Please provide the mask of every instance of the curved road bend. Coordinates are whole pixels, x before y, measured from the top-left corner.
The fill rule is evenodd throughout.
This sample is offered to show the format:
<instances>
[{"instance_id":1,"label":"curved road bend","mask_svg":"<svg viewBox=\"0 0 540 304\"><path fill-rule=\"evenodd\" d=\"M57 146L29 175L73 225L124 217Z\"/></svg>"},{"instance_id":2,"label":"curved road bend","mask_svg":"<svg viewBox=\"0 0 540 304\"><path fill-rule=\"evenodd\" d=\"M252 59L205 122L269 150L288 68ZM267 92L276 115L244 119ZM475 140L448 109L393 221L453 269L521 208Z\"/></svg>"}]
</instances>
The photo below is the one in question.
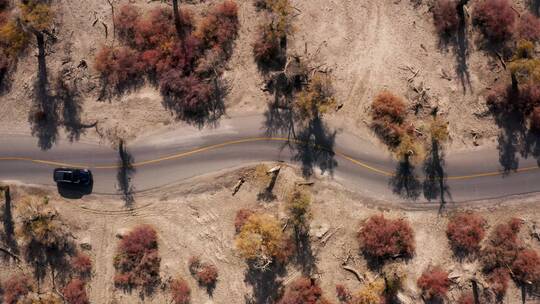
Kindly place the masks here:
<instances>
[{"instance_id":1,"label":"curved road bend","mask_svg":"<svg viewBox=\"0 0 540 304\"><path fill-rule=\"evenodd\" d=\"M221 120L217 128L200 129L189 127L138 139L127 146L134 159L133 183L136 192L155 188L195 176L219 170L262 161L292 161L299 151L285 146L284 136L275 135L270 139L265 133L263 115L250 115ZM27 183L54 185L52 178L52 169L62 164L92 168L94 175L94 193L110 194L117 193L117 172L118 152L106 146L82 141L73 143L61 139L51 150L43 151L38 148L36 138L29 136L13 135L0 137L0 180L16 180ZM540 170L535 158L519 159L519 170L503 177L502 173L497 149L491 148L450 154L445 157L448 192L446 201L459 201L485 199L540 191ZM396 163L387 151L344 131L338 131L333 149L336 153L333 159L336 163L332 170L327 170L325 174L332 174L334 179L351 189L381 199L399 199L389 182L396 169ZM424 182L420 165L416 170L420 183ZM419 200L424 200L424 196L420 195Z\"/></svg>"}]
</instances>

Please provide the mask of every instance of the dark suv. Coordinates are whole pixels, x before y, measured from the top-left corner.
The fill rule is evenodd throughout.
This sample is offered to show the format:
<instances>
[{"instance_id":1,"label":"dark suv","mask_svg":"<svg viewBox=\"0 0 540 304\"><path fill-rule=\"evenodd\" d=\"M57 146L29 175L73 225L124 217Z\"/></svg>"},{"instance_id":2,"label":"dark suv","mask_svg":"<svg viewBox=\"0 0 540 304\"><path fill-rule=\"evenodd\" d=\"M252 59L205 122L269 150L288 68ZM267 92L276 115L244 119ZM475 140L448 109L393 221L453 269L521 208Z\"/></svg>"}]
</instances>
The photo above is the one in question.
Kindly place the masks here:
<instances>
[{"instance_id":1,"label":"dark suv","mask_svg":"<svg viewBox=\"0 0 540 304\"><path fill-rule=\"evenodd\" d=\"M90 170L86 169L64 168L58 168L54 170L53 178L55 182L58 183L80 185L85 186L89 185L93 182L92 178L92 174Z\"/></svg>"}]
</instances>

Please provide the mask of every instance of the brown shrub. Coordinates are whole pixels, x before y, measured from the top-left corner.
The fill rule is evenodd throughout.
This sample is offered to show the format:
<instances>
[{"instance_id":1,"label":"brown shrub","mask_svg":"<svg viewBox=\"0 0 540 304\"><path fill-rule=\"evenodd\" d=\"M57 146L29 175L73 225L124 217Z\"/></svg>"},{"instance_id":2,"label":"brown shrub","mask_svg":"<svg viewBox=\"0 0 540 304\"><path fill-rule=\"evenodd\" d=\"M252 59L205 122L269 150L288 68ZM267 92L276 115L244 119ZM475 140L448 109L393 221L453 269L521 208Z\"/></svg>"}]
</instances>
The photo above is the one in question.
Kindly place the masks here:
<instances>
[{"instance_id":1,"label":"brown shrub","mask_svg":"<svg viewBox=\"0 0 540 304\"><path fill-rule=\"evenodd\" d=\"M299 303L306 304L326 304L330 302L324 298L322 294L322 290L319 286L315 280L308 278L304 277L300 277L292 282L287 288L282 298L278 302L278 304L295 304Z\"/></svg>"},{"instance_id":2,"label":"brown shrub","mask_svg":"<svg viewBox=\"0 0 540 304\"><path fill-rule=\"evenodd\" d=\"M475 5L473 13L473 19L481 28L486 38L494 42L500 42L511 38L514 30L514 28L516 13L512 10L511 5L508 0L484 0Z\"/></svg>"},{"instance_id":3,"label":"brown shrub","mask_svg":"<svg viewBox=\"0 0 540 304\"><path fill-rule=\"evenodd\" d=\"M157 236L156 231L150 226L146 225L142 225L135 228L130 232L120 241L114 261L114 266L116 270L115 285L128 289L139 286L143 287L147 290L151 290L160 280L159 276L160 258L158 254Z\"/></svg>"},{"instance_id":4,"label":"brown shrub","mask_svg":"<svg viewBox=\"0 0 540 304\"><path fill-rule=\"evenodd\" d=\"M422 274L417 281L417 285L422 291L425 296L430 299L444 299L448 290L450 285L450 281L447 272L438 267L434 267L426 270Z\"/></svg>"},{"instance_id":5,"label":"brown shrub","mask_svg":"<svg viewBox=\"0 0 540 304\"><path fill-rule=\"evenodd\" d=\"M512 266L512 270L516 280L522 284L535 284L540 283L540 257L536 251L531 249L524 249L519 252Z\"/></svg>"},{"instance_id":6,"label":"brown shrub","mask_svg":"<svg viewBox=\"0 0 540 304\"><path fill-rule=\"evenodd\" d=\"M74 257L72 258L71 262L71 266L76 273L83 277L86 277L90 275L92 270L92 261L89 256L83 253L79 253Z\"/></svg>"},{"instance_id":7,"label":"brown shrub","mask_svg":"<svg viewBox=\"0 0 540 304\"><path fill-rule=\"evenodd\" d=\"M490 284L490 288L495 294L499 298L503 297L507 290L510 277L508 270L505 268L497 268L493 270L493 271L489 273L487 279Z\"/></svg>"},{"instance_id":8,"label":"brown shrub","mask_svg":"<svg viewBox=\"0 0 540 304\"><path fill-rule=\"evenodd\" d=\"M266 23L259 26L256 33L256 39L253 45L253 52L256 62L259 66L264 68L271 67L276 67L284 61L284 52L282 46L282 41L284 38L274 27L272 23Z\"/></svg>"},{"instance_id":9,"label":"brown shrub","mask_svg":"<svg viewBox=\"0 0 540 304\"><path fill-rule=\"evenodd\" d=\"M124 47L120 48L112 48L105 46L97 53L95 60L95 66L97 71L101 74L102 80L105 84L119 91L123 91L133 83L138 81L142 78L141 71L143 68L139 59L137 52L129 48Z\"/></svg>"},{"instance_id":10,"label":"brown shrub","mask_svg":"<svg viewBox=\"0 0 540 304\"><path fill-rule=\"evenodd\" d=\"M537 133L540 133L540 106L536 106L533 111L531 115L530 126L531 130L532 130Z\"/></svg>"},{"instance_id":11,"label":"brown shrub","mask_svg":"<svg viewBox=\"0 0 540 304\"><path fill-rule=\"evenodd\" d=\"M206 286L204 287L210 288L214 287L217 281L218 276L218 272L217 267L211 264L206 263L202 263L198 257L192 256L188 262L188 267L191 273L201 286Z\"/></svg>"},{"instance_id":12,"label":"brown shrub","mask_svg":"<svg viewBox=\"0 0 540 304\"><path fill-rule=\"evenodd\" d=\"M376 215L371 217L365 222L361 226L358 236L361 250L367 255L373 258L380 259L385 259L399 255L406 256L412 256L415 250L414 237L414 233L407 220L401 219L387 219L382 215Z\"/></svg>"},{"instance_id":13,"label":"brown shrub","mask_svg":"<svg viewBox=\"0 0 540 304\"><path fill-rule=\"evenodd\" d=\"M481 259L484 270L488 273L498 268L506 269L508 266L512 265L522 245L521 241L517 238L521 227L521 220L513 218L507 223L497 225L491 234L483 250L482 249Z\"/></svg>"},{"instance_id":14,"label":"brown shrub","mask_svg":"<svg viewBox=\"0 0 540 304\"><path fill-rule=\"evenodd\" d=\"M22 29L21 25L14 19L11 19L6 22L0 25L0 48L3 48L4 53L10 58L16 58L19 54L25 50L30 41L30 37L28 33Z\"/></svg>"},{"instance_id":15,"label":"brown shrub","mask_svg":"<svg viewBox=\"0 0 540 304\"><path fill-rule=\"evenodd\" d=\"M475 304L475 302L474 297L472 293L469 292L467 293L462 294L458 300L457 304Z\"/></svg>"},{"instance_id":16,"label":"brown shrub","mask_svg":"<svg viewBox=\"0 0 540 304\"><path fill-rule=\"evenodd\" d=\"M66 303L71 304L86 304L90 303L87 295L85 286L85 282L79 279L73 279L64 287L62 292Z\"/></svg>"},{"instance_id":17,"label":"brown shrub","mask_svg":"<svg viewBox=\"0 0 540 304\"><path fill-rule=\"evenodd\" d=\"M478 214L474 213L460 213L450 218L446 232L450 242L451 247L457 252L467 254L477 252L480 248L480 243L483 239L485 235L485 230L486 222L484 218Z\"/></svg>"},{"instance_id":18,"label":"brown shrub","mask_svg":"<svg viewBox=\"0 0 540 304\"><path fill-rule=\"evenodd\" d=\"M437 0L433 9L434 20L435 26L437 30L440 35L449 35L456 31L458 27L459 23L458 13L457 9L457 5L458 5L456 0Z\"/></svg>"},{"instance_id":19,"label":"brown shrub","mask_svg":"<svg viewBox=\"0 0 540 304\"><path fill-rule=\"evenodd\" d=\"M401 137L405 134L405 130L402 125L405 119L406 112L406 108L405 104L401 98L387 91L383 91L376 96L372 104L371 112L372 116L372 127L386 143L394 147L398 145Z\"/></svg>"},{"instance_id":20,"label":"brown shrub","mask_svg":"<svg viewBox=\"0 0 540 304\"><path fill-rule=\"evenodd\" d=\"M184 279L180 278L176 279L173 279L170 284L170 286L172 297L174 304L189 304L190 302L191 292L190 288L188 284Z\"/></svg>"},{"instance_id":21,"label":"brown shrub","mask_svg":"<svg viewBox=\"0 0 540 304\"><path fill-rule=\"evenodd\" d=\"M249 217L255 213L253 210L249 209L241 209L237 211L235 219L235 229L236 233L240 233L241 230L243 226L246 222Z\"/></svg>"},{"instance_id":22,"label":"brown shrub","mask_svg":"<svg viewBox=\"0 0 540 304\"><path fill-rule=\"evenodd\" d=\"M32 286L28 277L21 275L12 275L3 285L3 297L5 304L14 304L18 303L18 300L25 296L32 290Z\"/></svg>"},{"instance_id":23,"label":"brown shrub","mask_svg":"<svg viewBox=\"0 0 540 304\"><path fill-rule=\"evenodd\" d=\"M517 28L517 34L519 38L531 41L536 41L540 40L540 18L537 17L530 13L524 13L521 17L518 23Z\"/></svg>"},{"instance_id":24,"label":"brown shrub","mask_svg":"<svg viewBox=\"0 0 540 304\"><path fill-rule=\"evenodd\" d=\"M189 117L203 116L210 111L213 102L214 86L205 80L195 75L184 76L181 70L170 70L164 74L160 81L160 90L163 97L168 108L181 115Z\"/></svg>"},{"instance_id":25,"label":"brown shrub","mask_svg":"<svg viewBox=\"0 0 540 304\"><path fill-rule=\"evenodd\" d=\"M235 2L230 0L225 0L224 2L213 7L210 11L199 23L197 27L197 31L195 35L204 43L207 48L216 48L227 53L228 53L232 43L237 36L238 28L238 8Z\"/></svg>"},{"instance_id":26,"label":"brown shrub","mask_svg":"<svg viewBox=\"0 0 540 304\"><path fill-rule=\"evenodd\" d=\"M136 8L130 4L123 4L118 11L115 17L115 26L120 38L127 42L128 41L132 41L135 37L136 30L138 25L140 15Z\"/></svg>"}]
</instances>

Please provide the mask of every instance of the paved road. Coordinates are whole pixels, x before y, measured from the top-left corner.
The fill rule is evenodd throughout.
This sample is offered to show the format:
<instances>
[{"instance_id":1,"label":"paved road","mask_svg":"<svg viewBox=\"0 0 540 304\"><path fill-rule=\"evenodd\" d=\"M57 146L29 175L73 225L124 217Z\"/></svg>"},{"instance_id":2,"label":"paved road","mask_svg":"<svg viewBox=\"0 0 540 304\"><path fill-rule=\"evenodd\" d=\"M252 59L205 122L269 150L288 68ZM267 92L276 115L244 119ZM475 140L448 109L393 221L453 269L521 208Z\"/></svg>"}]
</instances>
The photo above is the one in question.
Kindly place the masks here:
<instances>
[{"instance_id":1,"label":"paved road","mask_svg":"<svg viewBox=\"0 0 540 304\"><path fill-rule=\"evenodd\" d=\"M218 127L201 129L189 127L143 138L128 144L128 151L133 159L133 171L130 175L136 192L156 188L198 175L232 167L264 161L279 161L296 162L307 171L313 170L336 180L349 188L374 197L385 199L409 199L404 189L397 193L396 181L408 181L409 194L417 192L421 201L426 199L423 189L424 175L421 164L416 170L417 179L397 179L391 176L396 172L397 164L383 147L376 146L343 130L337 130L332 140L333 131L325 133L324 146L332 145L334 154L299 143L287 143L283 135L267 135L263 116L256 115L222 119ZM118 152L106 146L82 141L71 143L66 140L59 140L51 150L43 151L38 148L36 139L30 136L13 135L0 137L0 180L16 180L28 183L52 185L52 169L63 164L72 164L93 169L95 182L92 193L111 194L118 193ZM519 170L506 175L501 174L498 150L491 148L452 154L445 158L445 172L447 176L445 181L447 201L461 201L492 198L540 191L540 172L536 158L518 158ZM316 132L312 132L310 138L314 138Z\"/></svg>"}]
</instances>

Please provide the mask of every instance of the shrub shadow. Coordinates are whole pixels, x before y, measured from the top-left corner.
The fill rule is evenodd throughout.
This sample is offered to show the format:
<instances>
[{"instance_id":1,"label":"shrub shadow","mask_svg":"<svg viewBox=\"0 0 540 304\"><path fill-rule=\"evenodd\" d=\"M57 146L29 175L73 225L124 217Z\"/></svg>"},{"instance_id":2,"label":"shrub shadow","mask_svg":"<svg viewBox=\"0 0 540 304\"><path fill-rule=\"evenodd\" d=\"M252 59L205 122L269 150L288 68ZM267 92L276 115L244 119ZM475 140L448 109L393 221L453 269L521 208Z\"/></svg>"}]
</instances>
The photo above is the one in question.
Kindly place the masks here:
<instances>
[{"instance_id":1,"label":"shrub shadow","mask_svg":"<svg viewBox=\"0 0 540 304\"><path fill-rule=\"evenodd\" d=\"M133 196L134 188L132 184L132 178L136 171L136 170L133 166L134 159L127 149L123 140L120 140L118 149L119 155L118 167L117 178L118 186L125 204L125 208L132 208L135 201Z\"/></svg>"},{"instance_id":2,"label":"shrub shadow","mask_svg":"<svg viewBox=\"0 0 540 304\"><path fill-rule=\"evenodd\" d=\"M4 243L11 252L16 255L19 253L18 245L15 236L15 224L13 220L12 207L12 202L10 190L10 186L0 187L0 192L3 192L4 204L2 210L3 232L0 236L1 236L4 241ZM5 256L8 258L10 256Z\"/></svg>"},{"instance_id":3,"label":"shrub shadow","mask_svg":"<svg viewBox=\"0 0 540 304\"><path fill-rule=\"evenodd\" d=\"M316 268L316 259L314 256L311 244L311 241L309 233L304 231L295 231L296 257L296 263L301 266L303 275L309 277L311 276Z\"/></svg>"},{"instance_id":4,"label":"shrub shadow","mask_svg":"<svg viewBox=\"0 0 540 304\"><path fill-rule=\"evenodd\" d=\"M267 304L271 304L276 302L280 295L282 287L282 283L280 277L282 277L286 274L286 270L284 266L275 262L270 265L269 269L263 270L256 268L252 263L248 263L248 268L245 277L245 282L252 286L253 290L253 294L251 298L246 298L246 303Z\"/></svg>"}]
</instances>

